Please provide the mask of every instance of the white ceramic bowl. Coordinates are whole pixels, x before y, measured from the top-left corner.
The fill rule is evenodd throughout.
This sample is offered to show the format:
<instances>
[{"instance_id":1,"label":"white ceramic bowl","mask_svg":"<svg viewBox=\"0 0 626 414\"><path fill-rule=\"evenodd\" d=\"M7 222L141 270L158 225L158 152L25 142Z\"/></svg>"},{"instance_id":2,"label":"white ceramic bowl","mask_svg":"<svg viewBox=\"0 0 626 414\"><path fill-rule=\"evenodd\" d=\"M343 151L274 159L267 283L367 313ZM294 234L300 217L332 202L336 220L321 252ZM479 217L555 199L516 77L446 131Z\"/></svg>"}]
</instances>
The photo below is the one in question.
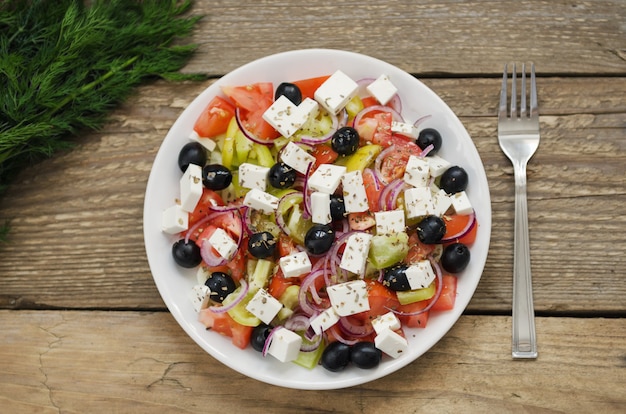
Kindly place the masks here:
<instances>
[{"instance_id":1,"label":"white ceramic bowl","mask_svg":"<svg viewBox=\"0 0 626 414\"><path fill-rule=\"evenodd\" d=\"M202 348L220 362L245 375L270 384L297 389L337 389L365 383L390 374L407 365L425 353L442 338L455 323L468 304L479 282L487 257L491 228L491 211L489 191L485 172L479 155L468 133L450 108L432 91L414 77L390 64L364 55L338 50L311 49L286 52L262 58L242 66L221 78L205 90L186 108L167 134L156 156L147 185L144 208L144 236L147 255L153 278L168 309L187 334ZM399 90L403 106L402 113L407 121L413 121L426 114L432 115L422 126L437 128L445 139L439 154L454 164L460 165L468 172L470 183L467 192L475 210L479 224L476 241L472 247L470 265L458 276L458 294L454 309L447 312L432 312L426 328L409 330L407 337L410 345L408 353L394 360L386 356L376 369L364 370L351 366L339 373L329 372L320 366L310 370L292 363L282 363L270 356L264 358L251 348L242 351L231 344L230 339L208 330L200 323L187 295L196 281L195 270L180 269L171 258L171 246L177 238L161 232L160 225L162 211L173 204L178 194L181 173L177 165L177 155L181 147L187 142L197 117L213 96L220 93L220 85L240 85L263 81L273 81L275 86L281 82L331 74L339 68L354 79L377 77L386 73ZM158 340L158 331L155 327L155 340Z\"/></svg>"}]
</instances>

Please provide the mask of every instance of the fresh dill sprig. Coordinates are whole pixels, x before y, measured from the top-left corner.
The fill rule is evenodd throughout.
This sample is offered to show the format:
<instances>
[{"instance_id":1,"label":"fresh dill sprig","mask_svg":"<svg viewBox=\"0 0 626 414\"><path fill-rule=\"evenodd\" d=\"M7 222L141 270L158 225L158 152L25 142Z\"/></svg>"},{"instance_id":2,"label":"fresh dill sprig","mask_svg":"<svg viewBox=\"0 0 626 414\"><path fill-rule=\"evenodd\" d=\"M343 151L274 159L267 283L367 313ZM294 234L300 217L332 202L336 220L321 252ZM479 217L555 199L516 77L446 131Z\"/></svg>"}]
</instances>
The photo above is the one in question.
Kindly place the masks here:
<instances>
[{"instance_id":1,"label":"fresh dill sprig","mask_svg":"<svg viewBox=\"0 0 626 414\"><path fill-rule=\"evenodd\" d=\"M139 85L146 81L158 78L174 81L205 78L198 74L183 74L179 72L197 48L195 44L182 44L181 40L190 35L200 16L189 15L192 0L7 0L0 2L0 192L21 169L70 146L70 137L84 131L100 128L113 108L127 97Z\"/></svg>"}]
</instances>

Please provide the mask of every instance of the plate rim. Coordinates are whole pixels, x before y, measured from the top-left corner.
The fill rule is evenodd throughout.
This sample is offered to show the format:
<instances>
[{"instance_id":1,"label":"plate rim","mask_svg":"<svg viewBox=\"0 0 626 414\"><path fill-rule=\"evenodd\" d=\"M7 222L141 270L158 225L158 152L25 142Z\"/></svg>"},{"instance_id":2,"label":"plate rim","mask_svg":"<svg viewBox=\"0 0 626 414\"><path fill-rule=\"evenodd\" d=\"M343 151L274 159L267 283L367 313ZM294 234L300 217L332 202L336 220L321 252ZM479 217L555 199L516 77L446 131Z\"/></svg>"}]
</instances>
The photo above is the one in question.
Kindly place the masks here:
<instances>
[{"instance_id":1,"label":"plate rim","mask_svg":"<svg viewBox=\"0 0 626 414\"><path fill-rule=\"evenodd\" d=\"M198 94L176 119L163 139L152 164L145 191L143 216L144 244L151 274L159 292L170 313L190 338L207 353L229 368L249 377L268 384L289 388L308 390L326 390L344 388L363 384L380 378L395 372L420 358L445 336L456 323L472 298L484 271L491 237L491 202L485 169L475 144L465 127L449 106L431 89L409 73L389 63L374 57L355 52L337 49L310 48L290 50L258 58L239 67L218 79ZM439 332L435 340L427 337L425 349L416 356L387 360L377 368L371 371L360 371L362 376L346 375L326 372L322 381L310 383L303 381L292 383L279 377L276 373L260 373L233 363L233 359L223 352L208 344L209 340L198 338L198 327L190 324L177 302L173 302L167 286L161 277L157 277L155 252L149 248L153 236L155 213L149 202L157 177L155 166L161 166L163 157L172 157L164 152L166 141L171 142L173 134L183 124L188 124L190 119L195 119L191 107L206 106L209 97L214 95L213 91L251 68L283 59L297 59L303 56L310 58L316 56L328 59L364 60L376 65L389 68L393 72L401 73L412 78L412 82L429 95L428 99L435 99L454 123L456 127L461 129L467 139L464 145L469 145L473 157L478 159L479 172L470 182L480 181L481 198L485 198L489 201L476 213L480 220L479 232L487 239L482 239L484 250L478 259L472 258L475 267L479 268L477 279L471 286L471 292L463 296L466 300L459 307L456 303L454 309L445 313L446 319L453 318L453 322L444 330ZM291 363L300 370L308 370ZM348 72L346 68L336 68ZM216 342L214 337L210 342ZM481 263L476 264L475 259Z\"/></svg>"}]
</instances>

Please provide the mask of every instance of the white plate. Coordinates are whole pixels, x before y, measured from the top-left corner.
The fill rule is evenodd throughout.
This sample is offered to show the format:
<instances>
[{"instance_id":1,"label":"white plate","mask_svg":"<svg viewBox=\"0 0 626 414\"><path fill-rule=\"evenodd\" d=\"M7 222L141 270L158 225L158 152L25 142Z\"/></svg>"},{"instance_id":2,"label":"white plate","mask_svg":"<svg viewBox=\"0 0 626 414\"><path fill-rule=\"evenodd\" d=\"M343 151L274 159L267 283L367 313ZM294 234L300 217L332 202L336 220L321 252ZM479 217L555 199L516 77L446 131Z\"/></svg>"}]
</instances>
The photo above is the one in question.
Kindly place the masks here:
<instances>
[{"instance_id":1,"label":"white plate","mask_svg":"<svg viewBox=\"0 0 626 414\"><path fill-rule=\"evenodd\" d=\"M203 92L186 108L167 134L156 156L147 185L144 208L144 236L148 260L156 285L171 314L190 337L207 352L222 363L245 375L270 384L297 389L337 389L365 383L392 373L412 362L426 352L444 336L457 320L469 302L478 284L486 261L491 231L491 211L489 190L484 169L476 148L464 127L448 106L432 91L412 76L390 64L364 55L336 50L312 49L286 52L266 57L247 64L222 77ZM292 363L282 363L270 356L265 358L251 348L240 350L230 343L230 339L206 330L197 320L197 316L188 298L188 293L196 282L195 270L183 270L175 264L171 256L171 247L176 238L160 232L161 211L173 204L178 195L180 171L177 165L177 155L181 147L187 142L196 118L214 95L220 94L220 85L240 85L262 81L283 82L330 74L339 69L355 79L376 77L386 73L399 90L403 105L402 113L407 121L413 121L426 114L433 115L421 125L438 129L445 139L440 155L455 164L462 166L469 174L470 182L467 192L476 212L479 225L476 241L471 248L471 262L458 279L458 294L453 311L431 313L426 329L413 329L408 332L409 352L400 358L392 359L386 356L376 369L364 370L351 366L339 373L329 372L320 366L310 370ZM155 326L155 340L158 340L158 330Z\"/></svg>"}]
</instances>

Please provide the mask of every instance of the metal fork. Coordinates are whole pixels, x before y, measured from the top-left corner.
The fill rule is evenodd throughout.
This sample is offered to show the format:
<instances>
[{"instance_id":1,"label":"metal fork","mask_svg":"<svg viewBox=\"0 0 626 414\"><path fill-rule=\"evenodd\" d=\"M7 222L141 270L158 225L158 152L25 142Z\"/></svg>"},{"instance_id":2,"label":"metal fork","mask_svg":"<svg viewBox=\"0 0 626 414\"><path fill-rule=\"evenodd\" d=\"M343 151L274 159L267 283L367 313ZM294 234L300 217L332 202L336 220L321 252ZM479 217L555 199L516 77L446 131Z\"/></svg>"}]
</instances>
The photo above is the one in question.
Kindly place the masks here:
<instances>
[{"instance_id":1,"label":"metal fork","mask_svg":"<svg viewBox=\"0 0 626 414\"><path fill-rule=\"evenodd\" d=\"M515 217L514 240L513 291L512 324L512 357L516 359L521 358L537 358L537 351L532 286L529 239L526 182L526 165L537 149L540 140L535 70L534 64L531 65L530 82L530 106L527 111L526 98L526 66L522 64L519 116L517 112L516 69L513 64L511 83L510 113L507 113L507 65L505 64L503 76L498 117L498 138L501 149L511 161L514 169L515 183Z\"/></svg>"}]
</instances>

